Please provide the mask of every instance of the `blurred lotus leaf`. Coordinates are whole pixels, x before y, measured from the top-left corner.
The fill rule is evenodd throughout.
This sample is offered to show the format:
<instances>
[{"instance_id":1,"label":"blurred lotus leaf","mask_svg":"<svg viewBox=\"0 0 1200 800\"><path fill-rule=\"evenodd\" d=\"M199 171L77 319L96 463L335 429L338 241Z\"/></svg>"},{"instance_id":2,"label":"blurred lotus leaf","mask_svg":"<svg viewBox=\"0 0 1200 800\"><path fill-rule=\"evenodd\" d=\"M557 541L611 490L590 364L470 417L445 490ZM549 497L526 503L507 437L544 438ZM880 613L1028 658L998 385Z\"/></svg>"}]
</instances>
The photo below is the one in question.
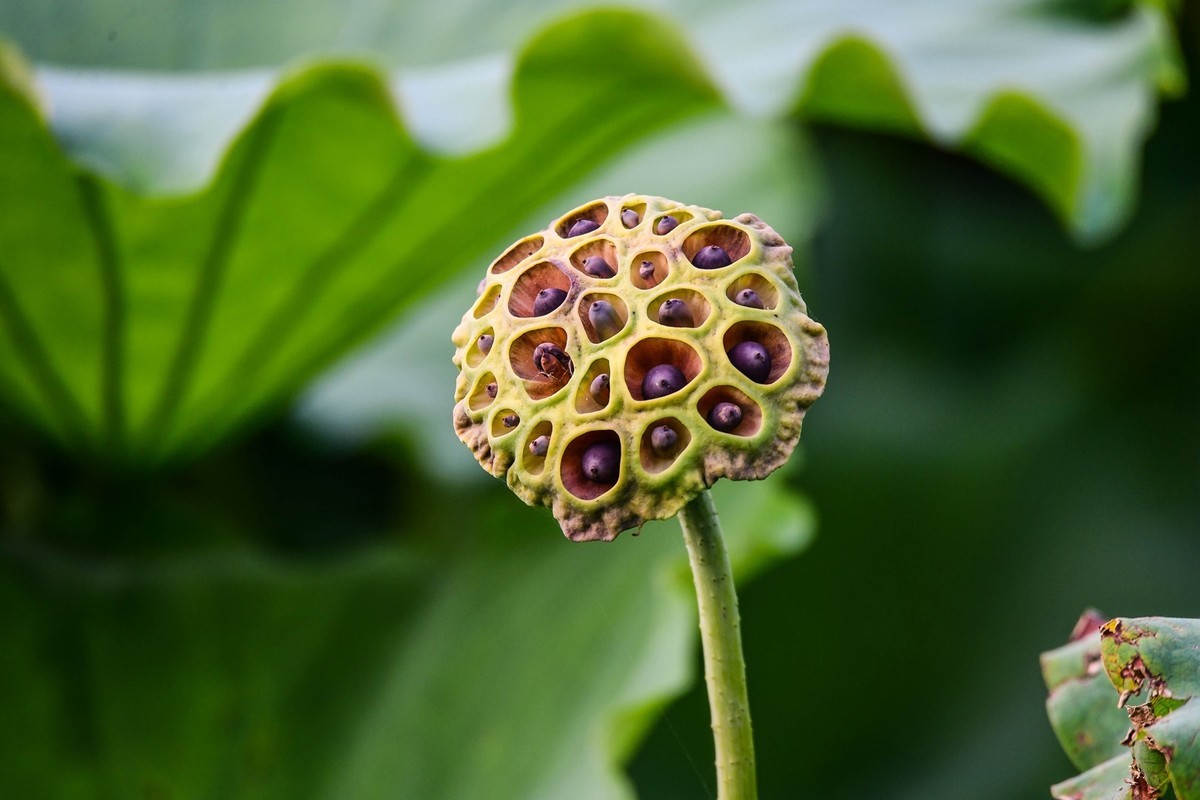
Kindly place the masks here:
<instances>
[{"instance_id":1,"label":"blurred lotus leaf","mask_svg":"<svg viewBox=\"0 0 1200 800\"><path fill-rule=\"evenodd\" d=\"M1043 654L1043 673L1051 693L1047 703L1051 722L1062 745L1082 774L1053 787L1054 796L1063 800L1148 800L1172 790L1178 800L1200 799L1200 707L1194 700L1200 693L1200 620L1159 618L1113 619L1060 649Z\"/></svg>"}]
</instances>

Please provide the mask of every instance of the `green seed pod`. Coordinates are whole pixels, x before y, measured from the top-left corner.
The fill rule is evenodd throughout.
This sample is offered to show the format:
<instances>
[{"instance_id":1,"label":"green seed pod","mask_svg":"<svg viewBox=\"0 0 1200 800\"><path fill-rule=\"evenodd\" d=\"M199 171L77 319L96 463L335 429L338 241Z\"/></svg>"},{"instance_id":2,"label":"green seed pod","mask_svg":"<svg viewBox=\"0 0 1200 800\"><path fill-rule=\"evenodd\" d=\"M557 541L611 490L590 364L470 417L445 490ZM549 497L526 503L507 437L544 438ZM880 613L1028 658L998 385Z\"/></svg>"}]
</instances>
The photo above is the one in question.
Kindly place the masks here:
<instances>
[{"instance_id":1,"label":"green seed pod","mask_svg":"<svg viewBox=\"0 0 1200 800\"><path fill-rule=\"evenodd\" d=\"M571 211L537 234L521 239L489 266L482 291L454 333L457 367L455 429L485 469L503 479L525 502L550 506L566 535L573 540L608 540L648 520L670 517L718 478L760 479L783 464L797 444L805 411L823 392L828 369L828 342L824 328L808 317L791 268L791 250L773 230L749 213L727 221L717 212L652 196L607 197ZM548 311L536 298L547 289L559 303Z\"/></svg>"}]
</instances>

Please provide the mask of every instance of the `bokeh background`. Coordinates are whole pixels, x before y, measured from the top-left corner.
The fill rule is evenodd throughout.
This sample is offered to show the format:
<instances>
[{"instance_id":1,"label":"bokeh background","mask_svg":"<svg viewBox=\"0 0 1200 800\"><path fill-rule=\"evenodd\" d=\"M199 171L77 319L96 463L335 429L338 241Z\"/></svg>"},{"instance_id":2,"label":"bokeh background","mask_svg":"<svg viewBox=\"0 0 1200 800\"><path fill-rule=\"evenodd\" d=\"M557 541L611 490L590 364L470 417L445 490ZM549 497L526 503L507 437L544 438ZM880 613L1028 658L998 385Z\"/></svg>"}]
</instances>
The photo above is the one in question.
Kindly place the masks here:
<instances>
[{"instance_id":1,"label":"bokeh background","mask_svg":"<svg viewBox=\"0 0 1200 800\"><path fill-rule=\"evenodd\" d=\"M211 408L180 407L216 432L146 455L66 438L16 389L22 327L11 320L24 287L54 285L9 238L1 255L5 346L0 443L0 796L19 798L713 798L712 751L682 548L673 523L657 523L612 545L570 546L544 510L524 508L453 439L449 332L472 300L476 278L506 243L595 196L637 190L766 218L797 246L797 273L812 314L831 331L832 373L787 473L757 486L722 486L719 501L737 556L763 798L1034 798L1073 773L1045 718L1037 654L1061 644L1085 607L1120 616L1200 616L1200 359L1195 314L1200 305L1200 102L1148 80L1145 98L1117 90L1068 113L1065 140L1106 143L1080 162L1056 160L1061 141L1016 113L992 140L940 119L935 72L1029 53L1029 93L1049 105L1076 82L1104 87L1146 61L1106 52L1154 3L923 2L895 9L881 3L745 7L783 21L771 34L705 3L654 5L665 29L622 16L609 29L678 60L674 31L716 78L684 99L668 68L649 124L633 113L657 87L616 81L555 131L582 149L560 168L542 152L499 157L539 192L461 200L490 165L448 171L429 202L468 210L457 222L408 220L402 233L439 225L417 264L398 269L396 296L358 320L325 322L339 342L247 409L232 402L239 381L221 387ZM278 65L349 52L391 73L420 149L440 141L445 163L494 145L514 122L501 99L514 51L534 61L554 43L529 44L567 5L453 3L320 5L29 2L0 8L0 33L36 65L57 140L90 180L171 196L205 185L226 144L277 80ZM844 79L863 102L817 101L808 58L847 31L894 57L912 106L898 111L869 54L820 71L835 99ZM1194 87L1200 17L1188 6L1165 17ZM249 362L223 332L202 350L219 366ZM962 83L983 98L1008 87L987 63ZM1071 172L1104 175L1093 202L1072 205ZM573 65L583 75L605 56L582 50ZM253 329L259 321L250 296L235 322ZM151 73L198 83L129 85ZM19 128L10 103L0 109L0 130ZM11 169L5 214L21 201ZM295 280L287 264L272 264L272 281ZM566 69L556 51L539 68ZM822 35L789 25L822 21ZM972 38L999 24L1001 39ZM320 137L350 136L333 123Z\"/></svg>"}]
</instances>

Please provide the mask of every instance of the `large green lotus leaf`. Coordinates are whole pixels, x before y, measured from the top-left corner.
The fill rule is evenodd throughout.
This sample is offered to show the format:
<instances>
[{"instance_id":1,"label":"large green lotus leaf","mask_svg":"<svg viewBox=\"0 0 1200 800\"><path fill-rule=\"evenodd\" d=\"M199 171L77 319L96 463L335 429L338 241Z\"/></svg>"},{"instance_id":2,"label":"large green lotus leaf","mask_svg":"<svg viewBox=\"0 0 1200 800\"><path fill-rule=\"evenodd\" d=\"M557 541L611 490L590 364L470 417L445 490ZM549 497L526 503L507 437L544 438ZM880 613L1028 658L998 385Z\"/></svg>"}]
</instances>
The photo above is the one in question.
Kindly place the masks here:
<instances>
[{"instance_id":1,"label":"large green lotus leaf","mask_svg":"<svg viewBox=\"0 0 1200 800\"><path fill-rule=\"evenodd\" d=\"M194 195L151 198L90 175L78 176L16 79L0 85L0 205L11 210L0 223L0 309L4 330L0 374L11 401L62 438L142 459L160 458L204 446L267 405L289 395L346 347L456 272L463 260L499 238L536 203L613 152L671 121L716 104L713 91L673 30L653 20L619 11L580 16L544 30L525 50L514 75L514 130L502 145L470 156L439 158L415 146L394 114L387 87L376 72L356 66L324 65L298 73L281 83L233 144L210 185Z\"/></svg>"},{"instance_id":2,"label":"large green lotus leaf","mask_svg":"<svg viewBox=\"0 0 1200 800\"><path fill-rule=\"evenodd\" d=\"M1085 773L1053 787L1054 796L1063 800L1135 800L1140 797L1156 797L1172 789L1177 800L1197 800L1200 796L1200 689L1200 620L1157 618L1117 619L1107 622L1094 643L1089 636L1084 657L1089 688L1086 698L1078 694L1080 708L1056 714L1053 688L1050 706L1052 722L1067 752ZM1044 662L1064 666L1070 662L1069 646L1044 656ZM1101 713L1100 704L1114 709L1122 706L1127 713L1120 726L1110 713ZM1063 679L1058 690L1081 677L1067 677L1065 669L1047 671L1048 685L1053 672Z\"/></svg>"},{"instance_id":3,"label":"large green lotus leaf","mask_svg":"<svg viewBox=\"0 0 1200 800\"><path fill-rule=\"evenodd\" d=\"M757 113L778 114L797 108L809 118L910 133L971 152L1030 185L1085 239L1109 234L1128 214L1137 177L1137 152L1154 118L1155 90L1178 91L1182 82L1168 17L1160 2L1065 3L1060 0L926 0L903 4L880 0L758 0L735 4L714 0L634 3L669 16L688 33L731 105ZM167 0L148 13L135 0L110 0L71 8L50 1L0 10L0 30L7 30L39 60L53 64L141 70L250 70L234 77L224 73L206 82L193 74L167 82L152 75L104 76L63 69L47 73L59 104L56 123L76 152L140 185L170 186L205 174L196 164L215 164L221 140L237 129L269 81L272 67L319 52L362 53L400 70L401 100L420 139L437 148L473 147L505 131L507 56L552 15L589 6L578 0L491 2L460 0L432 4L356 3L352 10L329 0L301 0L279 15L276 0L218 0L198 8L184 0Z\"/></svg>"},{"instance_id":4,"label":"large green lotus leaf","mask_svg":"<svg viewBox=\"0 0 1200 800\"><path fill-rule=\"evenodd\" d=\"M0 721L0 797L69 800L136 797L209 798L493 800L614 799L632 794L620 768L663 703L691 680L695 634L694 596L678 525L662 521L606 546L578 546L564 540L549 514L494 492L427 498L436 510L426 530L454 529L454 535L360 549L353 555L306 562L220 548L212 553L97 560L13 544L0 555L0 684L8 688ZM807 506L772 480L716 487L739 578L808 542L812 527Z\"/></svg>"}]
</instances>

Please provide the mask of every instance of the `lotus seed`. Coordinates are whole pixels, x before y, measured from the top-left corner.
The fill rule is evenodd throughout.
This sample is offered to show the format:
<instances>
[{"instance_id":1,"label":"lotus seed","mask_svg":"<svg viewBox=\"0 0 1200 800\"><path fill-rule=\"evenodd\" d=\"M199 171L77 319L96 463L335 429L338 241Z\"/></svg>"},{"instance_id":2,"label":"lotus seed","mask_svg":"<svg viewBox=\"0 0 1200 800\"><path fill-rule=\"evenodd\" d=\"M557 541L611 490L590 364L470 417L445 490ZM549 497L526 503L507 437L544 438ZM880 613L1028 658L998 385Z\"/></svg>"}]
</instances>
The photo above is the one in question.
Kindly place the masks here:
<instances>
[{"instance_id":1,"label":"lotus seed","mask_svg":"<svg viewBox=\"0 0 1200 800\"><path fill-rule=\"evenodd\" d=\"M655 267L653 262L649 260L642 260L640 263L638 273L642 280L648 282L654 278L655 271Z\"/></svg>"},{"instance_id":2,"label":"lotus seed","mask_svg":"<svg viewBox=\"0 0 1200 800\"><path fill-rule=\"evenodd\" d=\"M664 235L670 232L678 225L678 220L673 216L667 215L660 218L655 225L655 233L659 235Z\"/></svg>"},{"instance_id":3,"label":"lotus seed","mask_svg":"<svg viewBox=\"0 0 1200 800\"><path fill-rule=\"evenodd\" d=\"M676 366L669 364L660 364L648 370L642 381L642 391L644 399L651 400L669 395L680 390L686 385L687 381L683 373Z\"/></svg>"},{"instance_id":4,"label":"lotus seed","mask_svg":"<svg viewBox=\"0 0 1200 800\"><path fill-rule=\"evenodd\" d=\"M614 484L619 473L620 463L620 450L616 443L608 440L591 444L584 451L581 458L581 465L584 475L594 483L608 485Z\"/></svg>"},{"instance_id":5,"label":"lotus seed","mask_svg":"<svg viewBox=\"0 0 1200 800\"><path fill-rule=\"evenodd\" d=\"M764 309L765 305L756 291L749 288L747 288L740 291L735 295L734 300L737 304L747 308Z\"/></svg>"},{"instance_id":6,"label":"lotus seed","mask_svg":"<svg viewBox=\"0 0 1200 800\"><path fill-rule=\"evenodd\" d=\"M567 238L578 236L595 231L601 226L591 219L583 218L574 222L570 227L567 234Z\"/></svg>"},{"instance_id":7,"label":"lotus seed","mask_svg":"<svg viewBox=\"0 0 1200 800\"><path fill-rule=\"evenodd\" d=\"M607 406L610 398L610 375L603 373L594 378L589 387L589 392L593 399L599 406L603 407Z\"/></svg>"},{"instance_id":8,"label":"lotus seed","mask_svg":"<svg viewBox=\"0 0 1200 800\"><path fill-rule=\"evenodd\" d=\"M621 214L621 219L624 227L629 228L636 227L640 221L640 217L637 211L630 209L624 209Z\"/></svg>"},{"instance_id":9,"label":"lotus seed","mask_svg":"<svg viewBox=\"0 0 1200 800\"><path fill-rule=\"evenodd\" d=\"M603 279L615 276L615 270L602 256L594 255L586 258L583 262L583 271L590 276Z\"/></svg>"},{"instance_id":10,"label":"lotus seed","mask_svg":"<svg viewBox=\"0 0 1200 800\"><path fill-rule=\"evenodd\" d=\"M729 357L732 364L747 377L758 383L766 383L770 373L772 364L770 356L766 348L756 341L749 340L740 343L729 351Z\"/></svg>"},{"instance_id":11,"label":"lotus seed","mask_svg":"<svg viewBox=\"0 0 1200 800\"><path fill-rule=\"evenodd\" d=\"M567 293L564 290L553 287L547 287L539 291L535 298L533 310L535 316L542 316L549 313L557 308L565 301Z\"/></svg>"},{"instance_id":12,"label":"lotus seed","mask_svg":"<svg viewBox=\"0 0 1200 800\"><path fill-rule=\"evenodd\" d=\"M664 424L657 426L651 430L650 438L651 448L659 455L670 455L673 451L678 441L678 435L672 427Z\"/></svg>"},{"instance_id":13,"label":"lotus seed","mask_svg":"<svg viewBox=\"0 0 1200 800\"><path fill-rule=\"evenodd\" d=\"M732 262L729 255L721 246L715 245L709 245L699 250L692 259L693 264L700 269L714 269L729 266Z\"/></svg>"},{"instance_id":14,"label":"lotus seed","mask_svg":"<svg viewBox=\"0 0 1200 800\"><path fill-rule=\"evenodd\" d=\"M573 365L569 356L557 346L549 342L544 342L535 348L533 354L533 364L542 375L558 380L564 380L573 373Z\"/></svg>"},{"instance_id":15,"label":"lotus seed","mask_svg":"<svg viewBox=\"0 0 1200 800\"><path fill-rule=\"evenodd\" d=\"M743 416L741 408L736 404L729 402L720 402L711 409L707 416L708 423L718 431L729 432L733 430L741 423Z\"/></svg>"},{"instance_id":16,"label":"lotus seed","mask_svg":"<svg viewBox=\"0 0 1200 800\"><path fill-rule=\"evenodd\" d=\"M503 425L509 429L516 427L520 420L518 415L514 414L509 414L502 418Z\"/></svg>"},{"instance_id":17,"label":"lotus seed","mask_svg":"<svg viewBox=\"0 0 1200 800\"><path fill-rule=\"evenodd\" d=\"M494 341L494 336L491 334L482 334L478 339L478 348L483 355L489 354Z\"/></svg>"},{"instance_id":18,"label":"lotus seed","mask_svg":"<svg viewBox=\"0 0 1200 800\"><path fill-rule=\"evenodd\" d=\"M683 299L673 298L665 301L659 308L658 319L661 324L673 327L694 327L695 323L691 309Z\"/></svg>"},{"instance_id":19,"label":"lotus seed","mask_svg":"<svg viewBox=\"0 0 1200 800\"><path fill-rule=\"evenodd\" d=\"M497 395L498 391L497 383L493 382L488 384L485 388L485 392L489 397L494 399Z\"/></svg>"},{"instance_id":20,"label":"lotus seed","mask_svg":"<svg viewBox=\"0 0 1200 800\"><path fill-rule=\"evenodd\" d=\"M589 320L597 335L601 341L608 339L617 334L622 328L624 324L613 305L609 302L604 300L597 300L590 304L588 312Z\"/></svg>"},{"instance_id":21,"label":"lotus seed","mask_svg":"<svg viewBox=\"0 0 1200 800\"><path fill-rule=\"evenodd\" d=\"M534 456L540 458L545 456L548 450L549 438L547 435L540 435L532 440L529 444L529 452Z\"/></svg>"}]
</instances>

